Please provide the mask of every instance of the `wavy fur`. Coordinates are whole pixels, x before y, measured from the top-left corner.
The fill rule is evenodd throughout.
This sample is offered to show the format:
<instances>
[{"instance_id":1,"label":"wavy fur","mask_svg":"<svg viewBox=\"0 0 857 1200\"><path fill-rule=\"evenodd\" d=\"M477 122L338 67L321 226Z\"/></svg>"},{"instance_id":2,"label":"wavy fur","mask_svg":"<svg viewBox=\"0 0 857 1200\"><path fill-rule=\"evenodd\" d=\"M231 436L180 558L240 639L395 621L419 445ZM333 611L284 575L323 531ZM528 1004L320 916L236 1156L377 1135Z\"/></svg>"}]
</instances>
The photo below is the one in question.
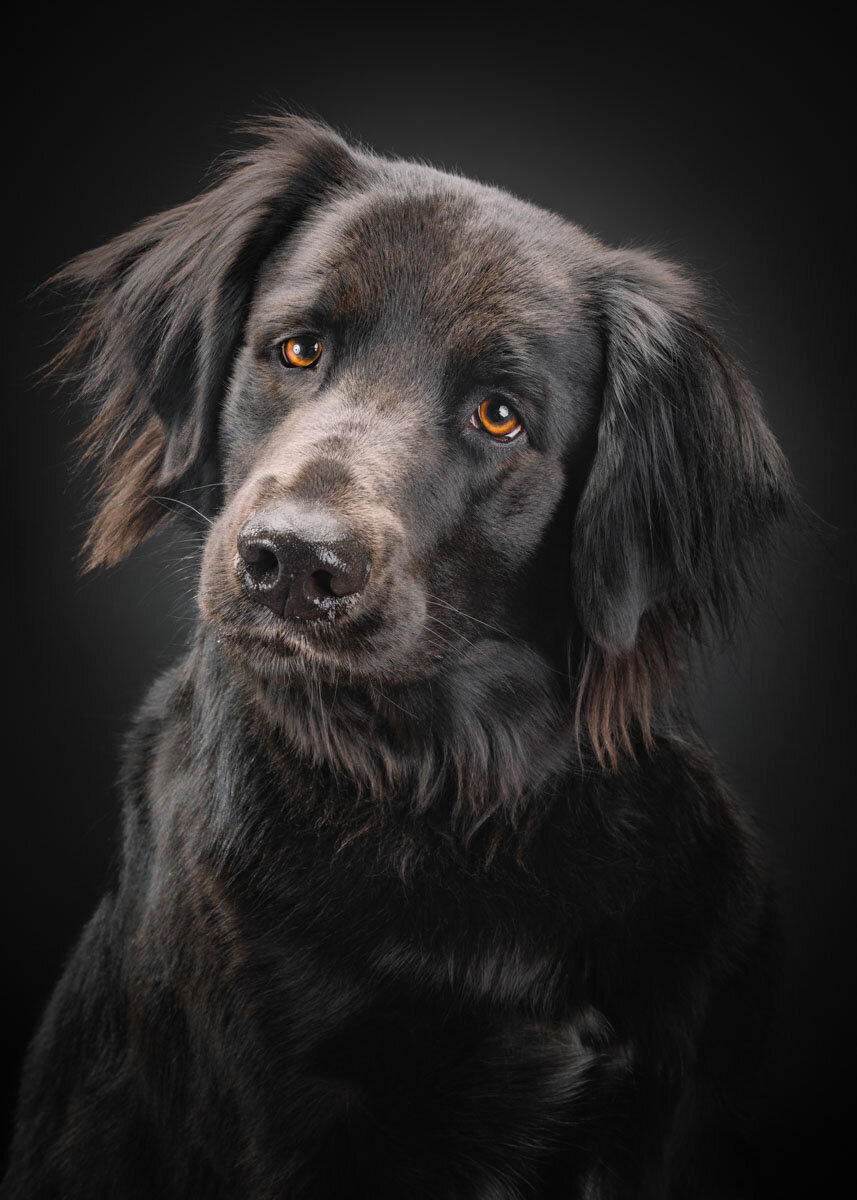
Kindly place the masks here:
<instances>
[{"instance_id":1,"label":"wavy fur","mask_svg":"<svg viewBox=\"0 0 857 1200\"><path fill-rule=\"evenodd\" d=\"M57 988L27 1061L6 1196L330 1200L735 1197L751 1193L747 1138L753 1086L767 1020L773 912L752 829L681 709L681 683L689 640L729 632L750 592L774 531L794 503L789 473L747 380L712 334L699 291L682 270L643 252L610 250L569 223L483 185L351 147L319 123L276 118L206 193L73 262L53 282L79 290L80 324L53 365L92 410L84 458L96 477L96 510L86 549L88 566L115 563L176 510L201 509L209 521L199 575L200 622L185 658L155 685L129 734L122 763L123 841L120 868ZM301 620L263 596L240 546L249 528L293 589L307 582L292 547L356 547L368 567L359 586L306 596ZM501 397L519 416L522 433L506 443L491 441L476 416L485 397ZM283 339L317 332L324 352L312 371L285 368Z\"/></svg>"}]
</instances>

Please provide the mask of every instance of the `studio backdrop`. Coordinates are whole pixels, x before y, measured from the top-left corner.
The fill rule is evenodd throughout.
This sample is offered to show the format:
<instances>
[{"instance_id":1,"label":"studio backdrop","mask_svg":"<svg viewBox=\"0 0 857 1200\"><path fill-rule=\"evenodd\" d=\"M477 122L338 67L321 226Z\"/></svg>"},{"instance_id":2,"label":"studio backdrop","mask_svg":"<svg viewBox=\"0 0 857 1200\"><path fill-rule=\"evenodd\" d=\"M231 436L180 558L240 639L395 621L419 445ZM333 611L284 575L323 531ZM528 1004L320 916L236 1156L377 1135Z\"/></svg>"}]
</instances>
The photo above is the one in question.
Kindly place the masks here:
<instances>
[{"instance_id":1,"label":"studio backdrop","mask_svg":"<svg viewBox=\"0 0 857 1200\"><path fill-rule=\"evenodd\" d=\"M25 44L26 82L9 114L8 188L16 207L6 231L5 634L9 659L3 853L5 976L4 1142L10 1125L20 1061L59 971L106 883L117 848L116 768L121 737L150 680L181 651L194 609L194 525L149 540L122 567L85 576L79 559L88 513L85 478L72 472L81 415L38 377L65 322L60 299L31 292L69 258L196 194L217 155L242 144L241 120L278 109L313 115L380 152L417 159L492 183L569 218L612 245L650 247L687 266L708 284L715 324L755 384L807 504L807 520L782 548L763 599L731 645L700 663L692 693L695 713L728 778L756 818L778 893L782 924L782 985L763 1131L770 1157L797 1171L792 1148L825 1137L851 1064L854 812L852 771L854 434L849 279L843 111L835 59L808 72L805 42L784 32L773 39L731 31L676 34L651 26L572 20L573 37L553 31L532 13L487 31L451 15L395 32L378 16L344 27L310 12L265 17L251 9L203 27L140 23L122 40L86 21L70 30L33 29Z\"/></svg>"}]
</instances>

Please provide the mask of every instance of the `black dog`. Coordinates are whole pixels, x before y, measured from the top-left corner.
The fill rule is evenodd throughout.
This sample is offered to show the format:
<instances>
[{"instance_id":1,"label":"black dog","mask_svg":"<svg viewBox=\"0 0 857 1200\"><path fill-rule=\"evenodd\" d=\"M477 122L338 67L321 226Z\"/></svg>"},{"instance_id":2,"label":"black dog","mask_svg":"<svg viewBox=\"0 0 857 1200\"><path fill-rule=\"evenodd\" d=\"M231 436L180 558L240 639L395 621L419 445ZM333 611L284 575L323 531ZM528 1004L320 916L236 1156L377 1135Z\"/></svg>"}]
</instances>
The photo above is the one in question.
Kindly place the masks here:
<instances>
[{"instance_id":1,"label":"black dog","mask_svg":"<svg viewBox=\"0 0 857 1200\"><path fill-rule=\"evenodd\" d=\"M212 518L199 571L199 626L186 659L157 683L136 722L124 758L124 844L120 877L95 914L52 1000L27 1065L6 1196L208 1198L455 1198L736 1196L756 1050L765 1027L770 908L748 828L675 697L688 640L733 622L768 537L792 504L790 476L747 382L708 329L697 289L678 269L645 253L611 250L572 225L488 186L354 149L318 123L278 118L213 189L75 261L59 278L83 289L81 325L57 363L93 405L87 457L100 469L99 505L88 543L91 565L116 562L165 519L165 496Z\"/></svg>"}]
</instances>

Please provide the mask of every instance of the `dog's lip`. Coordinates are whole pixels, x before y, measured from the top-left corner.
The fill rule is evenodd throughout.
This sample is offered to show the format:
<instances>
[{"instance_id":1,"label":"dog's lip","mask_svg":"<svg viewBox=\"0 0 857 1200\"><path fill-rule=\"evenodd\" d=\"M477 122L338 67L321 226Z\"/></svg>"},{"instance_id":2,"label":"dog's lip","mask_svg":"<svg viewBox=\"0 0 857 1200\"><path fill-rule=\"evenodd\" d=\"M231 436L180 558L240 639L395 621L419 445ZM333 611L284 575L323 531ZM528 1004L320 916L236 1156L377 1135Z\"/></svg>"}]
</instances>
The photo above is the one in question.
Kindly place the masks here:
<instances>
[{"instance_id":1,"label":"dog's lip","mask_svg":"<svg viewBox=\"0 0 857 1200\"><path fill-rule=\"evenodd\" d=\"M284 629L271 631L245 626L222 628L218 628L218 637L252 651L264 648L281 657L294 657L310 651L315 655L322 656L315 643L311 646L303 630L297 626L293 632Z\"/></svg>"},{"instance_id":2,"label":"dog's lip","mask_svg":"<svg viewBox=\"0 0 857 1200\"><path fill-rule=\"evenodd\" d=\"M327 670L339 671L343 669L343 658L347 658L349 642L347 636L328 642L314 635L321 626L328 632L331 628L330 622L322 621L283 621L276 628L266 629L251 625L214 625L218 641L231 648L262 674L266 674L266 664L276 670L276 664L291 661L312 664Z\"/></svg>"},{"instance_id":3,"label":"dog's lip","mask_svg":"<svg viewBox=\"0 0 857 1200\"><path fill-rule=\"evenodd\" d=\"M347 677L350 681L393 686L425 679L437 668L437 662L428 662L415 668L412 659L408 670L383 671L374 663L359 654L349 655L346 649L329 648L307 640L299 645L292 640L256 629L234 627L227 629L217 628L217 640L232 658L237 659L258 683L279 686L294 677L291 670L310 670L315 677L333 684ZM294 663L293 669L286 666Z\"/></svg>"}]
</instances>

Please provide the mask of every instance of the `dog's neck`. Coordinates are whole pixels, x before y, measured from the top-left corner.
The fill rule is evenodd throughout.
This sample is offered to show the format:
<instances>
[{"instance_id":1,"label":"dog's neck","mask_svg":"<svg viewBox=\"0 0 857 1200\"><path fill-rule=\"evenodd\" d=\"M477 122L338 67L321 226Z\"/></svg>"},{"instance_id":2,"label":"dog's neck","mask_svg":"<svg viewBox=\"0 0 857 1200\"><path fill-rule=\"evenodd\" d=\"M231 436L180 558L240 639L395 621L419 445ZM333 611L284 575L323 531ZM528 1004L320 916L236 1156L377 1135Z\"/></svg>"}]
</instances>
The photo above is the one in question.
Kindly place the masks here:
<instances>
[{"instance_id":1,"label":"dog's neck","mask_svg":"<svg viewBox=\"0 0 857 1200\"><path fill-rule=\"evenodd\" d=\"M404 807L412 814L443 810L459 835L470 836L494 817L513 825L525 819L529 810L555 790L578 756L566 679L559 678L534 650L486 639L472 646L466 656L426 679L391 685L380 681L326 678L301 664L277 681L252 675L241 656L231 654L205 626L199 632L187 664L201 704L211 717L211 696L230 690L253 719L249 723L273 757L295 762L334 783L333 793L353 792L352 802L373 808Z\"/></svg>"}]
</instances>

